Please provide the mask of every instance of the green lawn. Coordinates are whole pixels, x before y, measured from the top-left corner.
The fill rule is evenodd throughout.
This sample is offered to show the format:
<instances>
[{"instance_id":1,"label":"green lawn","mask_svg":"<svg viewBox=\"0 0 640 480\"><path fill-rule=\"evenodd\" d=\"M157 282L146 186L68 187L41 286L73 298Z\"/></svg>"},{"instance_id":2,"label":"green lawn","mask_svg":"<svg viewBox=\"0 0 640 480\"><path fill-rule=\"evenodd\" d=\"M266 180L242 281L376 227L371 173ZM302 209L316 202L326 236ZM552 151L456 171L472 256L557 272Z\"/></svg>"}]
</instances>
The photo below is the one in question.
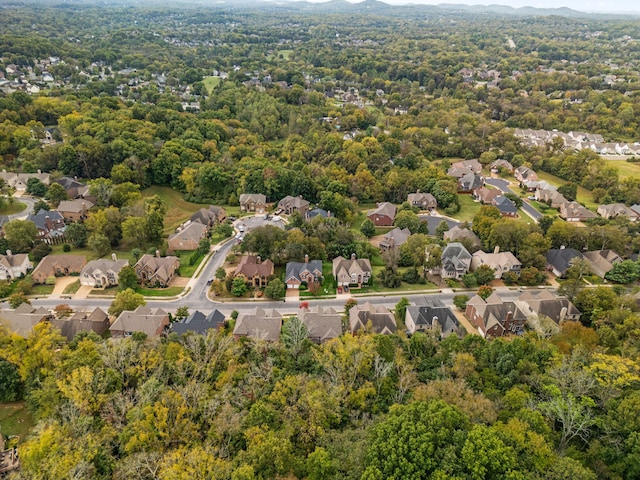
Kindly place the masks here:
<instances>
[{"instance_id":1,"label":"green lawn","mask_svg":"<svg viewBox=\"0 0 640 480\"><path fill-rule=\"evenodd\" d=\"M69 252L64 252L63 245L53 245L51 254L65 254L82 255L86 257L87 262L99 258L93 250L87 247L79 248L72 247ZM130 250L120 250L124 247L121 244L121 246L113 248L114 253L116 253L118 259L127 259L132 266L135 262L135 260L132 255ZM108 254L102 258L111 258L111 254Z\"/></svg>"},{"instance_id":2,"label":"green lawn","mask_svg":"<svg viewBox=\"0 0 640 480\"><path fill-rule=\"evenodd\" d=\"M167 206L167 212L164 221L164 235L172 234L178 226L185 221L194 213L205 205L193 203L184 200L182 194L169 187L163 186L152 186L142 191L142 197L150 197L154 195L158 195L163 200Z\"/></svg>"},{"instance_id":3,"label":"green lawn","mask_svg":"<svg viewBox=\"0 0 640 480\"><path fill-rule=\"evenodd\" d=\"M31 295L49 295L52 293L55 286L54 285L38 284L39 285L34 285L31 292Z\"/></svg>"},{"instance_id":4,"label":"green lawn","mask_svg":"<svg viewBox=\"0 0 640 480\"><path fill-rule=\"evenodd\" d=\"M455 214L450 216L450 217L462 222L472 222L473 218L477 214L481 207L480 203L474 201L471 195L465 194L458 195L458 199L460 206L460 210ZM447 215L441 210L439 210L442 215Z\"/></svg>"},{"instance_id":5,"label":"green lawn","mask_svg":"<svg viewBox=\"0 0 640 480\"><path fill-rule=\"evenodd\" d=\"M146 297L170 297L179 295L184 289L184 287L178 287L156 288L149 288L137 287L136 292L141 294Z\"/></svg>"},{"instance_id":6,"label":"green lawn","mask_svg":"<svg viewBox=\"0 0 640 480\"><path fill-rule=\"evenodd\" d=\"M210 76L202 78L203 83L208 92L209 95L211 95L214 88L218 86L221 82L221 78L219 77Z\"/></svg>"},{"instance_id":7,"label":"green lawn","mask_svg":"<svg viewBox=\"0 0 640 480\"><path fill-rule=\"evenodd\" d=\"M10 215L22 212L27 208L26 204L16 200L14 200L9 202L0 209L0 215Z\"/></svg>"},{"instance_id":8,"label":"green lawn","mask_svg":"<svg viewBox=\"0 0 640 480\"><path fill-rule=\"evenodd\" d=\"M76 281L66 286L63 292L63 294L75 294L78 290L80 287L80 282L81 281L77 280Z\"/></svg>"},{"instance_id":9,"label":"green lawn","mask_svg":"<svg viewBox=\"0 0 640 480\"><path fill-rule=\"evenodd\" d=\"M588 208L595 211L598 207L598 203L594 202L592 195L590 191L584 188L579 186L577 190L577 202L584 204ZM548 182L548 183L557 187L568 183L560 178L546 172L539 171L535 173L537 173L539 180L543 180Z\"/></svg>"},{"instance_id":10,"label":"green lawn","mask_svg":"<svg viewBox=\"0 0 640 480\"><path fill-rule=\"evenodd\" d=\"M268 60L266 61L271 61L275 59L282 59L286 61L290 59L290 57L294 52L294 50L288 49L282 49L284 50L279 50L272 54L267 55L266 59Z\"/></svg>"},{"instance_id":11,"label":"green lawn","mask_svg":"<svg viewBox=\"0 0 640 480\"><path fill-rule=\"evenodd\" d=\"M33 419L27 409L24 402L16 402L10 403L0 404L0 430L5 437L7 437L15 435L20 437L20 442L24 441L29 431L34 425Z\"/></svg>"},{"instance_id":12,"label":"green lawn","mask_svg":"<svg viewBox=\"0 0 640 480\"><path fill-rule=\"evenodd\" d=\"M192 265L190 264L192 256L197 255L195 251L179 251L174 254L179 257L180 261L180 267L179 271L181 277L191 277L194 273L202 261L205 255L198 255L197 261Z\"/></svg>"},{"instance_id":13,"label":"green lawn","mask_svg":"<svg viewBox=\"0 0 640 480\"><path fill-rule=\"evenodd\" d=\"M624 179L629 177L640 178L640 163L633 163L624 161L614 160L604 160L607 166L613 166L617 168L620 179Z\"/></svg>"},{"instance_id":14,"label":"green lawn","mask_svg":"<svg viewBox=\"0 0 640 480\"><path fill-rule=\"evenodd\" d=\"M382 266L372 266L373 285L360 289L356 289L352 291L354 294L361 293L371 293L375 292L380 293L396 293L400 291L421 291L439 288L434 284L428 281L426 284L409 284L403 281L398 288L388 288L383 286L377 276L386 267ZM401 276L409 267L398 268L398 272Z\"/></svg>"}]
</instances>

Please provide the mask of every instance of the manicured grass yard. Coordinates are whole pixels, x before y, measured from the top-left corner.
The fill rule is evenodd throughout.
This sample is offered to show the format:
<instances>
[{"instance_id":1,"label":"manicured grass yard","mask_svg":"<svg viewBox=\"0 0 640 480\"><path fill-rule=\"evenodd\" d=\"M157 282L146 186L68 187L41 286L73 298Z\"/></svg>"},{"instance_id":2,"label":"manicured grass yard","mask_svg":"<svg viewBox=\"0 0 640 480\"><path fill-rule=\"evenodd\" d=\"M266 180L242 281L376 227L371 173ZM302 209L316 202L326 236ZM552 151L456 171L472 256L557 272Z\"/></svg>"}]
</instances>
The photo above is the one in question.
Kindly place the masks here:
<instances>
[{"instance_id":1,"label":"manicured grass yard","mask_svg":"<svg viewBox=\"0 0 640 480\"><path fill-rule=\"evenodd\" d=\"M186 220L194 213L206 205L187 202L180 193L166 186L153 186L142 191L142 197L149 197L157 195L165 202L167 208L167 213L164 222L164 234L168 235L174 232L177 227Z\"/></svg>"},{"instance_id":2,"label":"manicured grass yard","mask_svg":"<svg viewBox=\"0 0 640 480\"><path fill-rule=\"evenodd\" d=\"M179 295L184 289L184 287L178 287L156 288L148 288L138 287L135 292L142 294L143 296L156 297L170 297Z\"/></svg>"},{"instance_id":3,"label":"manicured grass yard","mask_svg":"<svg viewBox=\"0 0 640 480\"><path fill-rule=\"evenodd\" d=\"M598 203L594 202L593 197L590 191L582 187L578 187L577 192L577 202L584 204L588 208L594 211L598 208ZM538 171L537 174L540 180L545 180L550 184L556 186L560 186L568 183L560 178L546 172Z\"/></svg>"},{"instance_id":4,"label":"manicured grass yard","mask_svg":"<svg viewBox=\"0 0 640 480\"><path fill-rule=\"evenodd\" d=\"M14 200L10 203L8 203L1 208L0 209L0 215L10 215L22 212L27 208L26 204L16 200Z\"/></svg>"},{"instance_id":5,"label":"manicured grass yard","mask_svg":"<svg viewBox=\"0 0 640 480\"><path fill-rule=\"evenodd\" d=\"M34 285L31 292L31 295L49 295L52 293L55 286L54 285L38 284L39 285Z\"/></svg>"},{"instance_id":6,"label":"manicured grass yard","mask_svg":"<svg viewBox=\"0 0 640 480\"><path fill-rule=\"evenodd\" d=\"M640 163L633 163L624 161L612 160L604 160L607 166L613 166L617 168L620 179L624 179L630 177L640 178Z\"/></svg>"},{"instance_id":7,"label":"manicured grass yard","mask_svg":"<svg viewBox=\"0 0 640 480\"><path fill-rule=\"evenodd\" d=\"M211 94L213 89L220 84L221 80L221 78L220 77L208 76L209 77L204 77L202 81L209 94L210 96Z\"/></svg>"},{"instance_id":8,"label":"manicured grass yard","mask_svg":"<svg viewBox=\"0 0 640 480\"><path fill-rule=\"evenodd\" d=\"M472 222L474 216L477 214L481 207L480 203L474 201L471 195L467 194L459 194L458 199L460 206L460 210L455 214L450 216L450 217L462 222ZM438 210L442 215L446 215L443 210Z\"/></svg>"},{"instance_id":9,"label":"manicured grass yard","mask_svg":"<svg viewBox=\"0 0 640 480\"><path fill-rule=\"evenodd\" d=\"M74 294L78 291L80 287L80 283L79 279L74 282L66 286L63 292L63 294Z\"/></svg>"},{"instance_id":10,"label":"manicured grass yard","mask_svg":"<svg viewBox=\"0 0 640 480\"><path fill-rule=\"evenodd\" d=\"M20 437L20 442L24 441L29 431L34 425L33 419L27 409L24 402L14 402L10 403L0 404L0 430L5 437L16 435Z\"/></svg>"},{"instance_id":11,"label":"manicured grass yard","mask_svg":"<svg viewBox=\"0 0 640 480\"><path fill-rule=\"evenodd\" d=\"M192 266L190 263L193 255L197 255L195 251L179 251L174 254L179 257L180 261L180 267L179 271L181 277L191 277L194 273L202 261L205 255L199 255L197 260Z\"/></svg>"}]
</instances>

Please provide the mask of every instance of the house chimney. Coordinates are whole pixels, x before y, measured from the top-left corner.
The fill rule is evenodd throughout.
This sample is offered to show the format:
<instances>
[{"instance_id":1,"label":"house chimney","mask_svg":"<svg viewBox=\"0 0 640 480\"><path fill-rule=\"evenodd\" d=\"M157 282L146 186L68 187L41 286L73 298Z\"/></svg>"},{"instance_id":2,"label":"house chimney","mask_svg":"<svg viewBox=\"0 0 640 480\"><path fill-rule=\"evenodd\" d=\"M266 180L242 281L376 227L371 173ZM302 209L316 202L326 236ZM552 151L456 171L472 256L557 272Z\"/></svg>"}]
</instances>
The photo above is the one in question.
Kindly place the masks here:
<instances>
[{"instance_id":1,"label":"house chimney","mask_svg":"<svg viewBox=\"0 0 640 480\"><path fill-rule=\"evenodd\" d=\"M309 263L309 258L308 254L305 254L304 259L305 263Z\"/></svg>"},{"instance_id":2,"label":"house chimney","mask_svg":"<svg viewBox=\"0 0 640 480\"><path fill-rule=\"evenodd\" d=\"M53 230L53 225L48 214L47 216L46 214L45 219L45 225L48 230Z\"/></svg>"},{"instance_id":3,"label":"house chimney","mask_svg":"<svg viewBox=\"0 0 640 480\"><path fill-rule=\"evenodd\" d=\"M565 321L563 320L565 319L567 312L567 307L563 307L560 312L559 318L559 322Z\"/></svg>"},{"instance_id":4,"label":"house chimney","mask_svg":"<svg viewBox=\"0 0 640 480\"><path fill-rule=\"evenodd\" d=\"M6 250L6 256L10 258L12 255L12 251L10 250Z\"/></svg>"},{"instance_id":5,"label":"house chimney","mask_svg":"<svg viewBox=\"0 0 640 480\"><path fill-rule=\"evenodd\" d=\"M155 256L158 258L160 258L160 251L158 250L155 251Z\"/></svg>"},{"instance_id":6,"label":"house chimney","mask_svg":"<svg viewBox=\"0 0 640 480\"><path fill-rule=\"evenodd\" d=\"M117 257L116 253L112 253L112 259L114 262L117 261Z\"/></svg>"},{"instance_id":7,"label":"house chimney","mask_svg":"<svg viewBox=\"0 0 640 480\"><path fill-rule=\"evenodd\" d=\"M508 311L506 315L505 322L505 327L504 325L505 330L509 329L513 316L513 312L512 311Z\"/></svg>"},{"instance_id":8,"label":"house chimney","mask_svg":"<svg viewBox=\"0 0 640 480\"><path fill-rule=\"evenodd\" d=\"M561 245L560 248L560 250L564 250L566 248L565 245Z\"/></svg>"},{"instance_id":9,"label":"house chimney","mask_svg":"<svg viewBox=\"0 0 640 480\"><path fill-rule=\"evenodd\" d=\"M39 174L43 173L41 171L41 169L37 169L37 173Z\"/></svg>"},{"instance_id":10,"label":"house chimney","mask_svg":"<svg viewBox=\"0 0 640 480\"><path fill-rule=\"evenodd\" d=\"M259 264L261 263L261 256L257 256L256 259L256 263Z\"/></svg>"},{"instance_id":11,"label":"house chimney","mask_svg":"<svg viewBox=\"0 0 640 480\"><path fill-rule=\"evenodd\" d=\"M494 250L494 254L498 254L500 249L500 247L499 246L495 246Z\"/></svg>"},{"instance_id":12,"label":"house chimney","mask_svg":"<svg viewBox=\"0 0 640 480\"><path fill-rule=\"evenodd\" d=\"M351 255L351 260L355 260L356 259L356 255L357 254L353 253Z\"/></svg>"}]
</instances>

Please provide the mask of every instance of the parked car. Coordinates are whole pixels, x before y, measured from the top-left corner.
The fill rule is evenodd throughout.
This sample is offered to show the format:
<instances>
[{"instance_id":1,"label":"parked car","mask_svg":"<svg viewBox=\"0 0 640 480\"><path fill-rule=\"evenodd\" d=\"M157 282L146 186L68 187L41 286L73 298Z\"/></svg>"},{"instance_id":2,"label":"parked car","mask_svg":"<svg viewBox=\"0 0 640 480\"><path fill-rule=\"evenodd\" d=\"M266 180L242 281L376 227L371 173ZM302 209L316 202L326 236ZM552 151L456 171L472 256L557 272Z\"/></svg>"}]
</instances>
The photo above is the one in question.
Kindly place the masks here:
<instances>
[{"instance_id":1,"label":"parked car","mask_svg":"<svg viewBox=\"0 0 640 480\"><path fill-rule=\"evenodd\" d=\"M272 221L276 222L281 220L281 217L279 215L275 215L274 217L273 215Z\"/></svg>"},{"instance_id":2,"label":"parked car","mask_svg":"<svg viewBox=\"0 0 640 480\"><path fill-rule=\"evenodd\" d=\"M245 230L245 226L244 224L240 224L238 228L239 232L244 232Z\"/></svg>"}]
</instances>

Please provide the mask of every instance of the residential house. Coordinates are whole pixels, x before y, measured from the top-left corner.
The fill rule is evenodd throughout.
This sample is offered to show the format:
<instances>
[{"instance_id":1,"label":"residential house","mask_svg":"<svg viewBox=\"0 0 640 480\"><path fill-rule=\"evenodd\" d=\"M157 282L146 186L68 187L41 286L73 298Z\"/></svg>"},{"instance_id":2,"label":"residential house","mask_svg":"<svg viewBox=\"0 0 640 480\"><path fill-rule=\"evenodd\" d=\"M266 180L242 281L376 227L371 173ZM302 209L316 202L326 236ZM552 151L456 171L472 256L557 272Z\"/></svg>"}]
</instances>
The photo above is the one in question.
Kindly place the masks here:
<instances>
[{"instance_id":1,"label":"residential house","mask_svg":"<svg viewBox=\"0 0 640 480\"><path fill-rule=\"evenodd\" d=\"M441 278L461 279L464 274L468 273L471 265L472 256L461 242L453 242L446 245L441 254L441 263L440 274Z\"/></svg>"},{"instance_id":2,"label":"residential house","mask_svg":"<svg viewBox=\"0 0 640 480\"><path fill-rule=\"evenodd\" d=\"M280 336L282 324L282 315L276 310L257 307L251 312L242 312L238 315L233 332L234 338L244 337L248 337L253 339L274 342L278 341Z\"/></svg>"},{"instance_id":3,"label":"residential house","mask_svg":"<svg viewBox=\"0 0 640 480\"><path fill-rule=\"evenodd\" d=\"M547 269L551 271L556 277L564 277L569 269L577 259L584 259L583 254L577 250L572 248L565 248L563 247L559 249L552 249L548 251L546 256L547 262Z\"/></svg>"},{"instance_id":4,"label":"residential house","mask_svg":"<svg viewBox=\"0 0 640 480\"><path fill-rule=\"evenodd\" d=\"M482 166L478 160L479 159L472 159L456 162L454 162L448 170L447 174L456 178L459 178L470 173L475 174L479 174L482 170Z\"/></svg>"},{"instance_id":5,"label":"residential house","mask_svg":"<svg viewBox=\"0 0 640 480\"><path fill-rule=\"evenodd\" d=\"M361 288L363 284L367 284L371 278L372 268L369 259L357 259L355 254L352 254L350 259L346 259L341 256L335 258L332 263L332 272L338 287L347 287L356 288L353 286L357 285L357 288Z\"/></svg>"},{"instance_id":6,"label":"residential house","mask_svg":"<svg viewBox=\"0 0 640 480\"><path fill-rule=\"evenodd\" d=\"M320 208L316 208L312 210L310 210L307 214L307 220L310 220L316 217L329 218L331 217L331 213L328 211Z\"/></svg>"},{"instance_id":7,"label":"residential house","mask_svg":"<svg viewBox=\"0 0 640 480\"><path fill-rule=\"evenodd\" d=\"M512 164L506 160L502 159L496 159L490 166L491 171L495 173L504 172L513 173L514 169Z\"/></svg>"},{"instance_id":8,"label":"residential house","mask_svg":"<svg viewBox=\"0 0 640 480\"><path fill-rule=\"evenodd\" d=\"M557 187L554 186L543 180L542 181L536 180L529 180L522 182L521 186L527 190L533 192L537 190L557 190Z\"/></svg>"},{"instance_id":9,"label":"residential house","mask_svg":"<svg viewBox=\"0 0 640 480\"><path fill-rule=\"evenodd\" d=\"M86 259L84 256L71 254L57 254L44 257L32 272L32 277L35 283L44 284L49 277L56 277L72 275L79 275L86 264Z\"/></svg>"},{"instance_id":10,"label":"residential house","mask_svg":"<svg viewBox=\"0 0 640 480\"><path fill-rule=\"evenodd\" d=\"M479 238L473 231L468 228L461 227L460 225L456 225L443 233L443 239L447 242L460 242L466 245L468 249L475 250L481 247L481 242Z\"/></svg>"},{"instance_id":11,"label":"residential house","mask_svg":"<svg viewBox=\"0 0 640 480\"><path fill-rule=\"evenodd\" d=\"M297 315L298 319L306 325L308 333L308 338L312 341L319 344L331 339L339 337L342 333L342 315L333 308L316 305L318 306L308 307L304 306L300 308Z\"/></svg>"},{"instance_id":12,"label":"residential house","mask_svg":"<svg viewBox=\"0 0 640 480\"><path fill-rule=\"evenodd\" d=\"M298 289L302 283L306 283L308 285L315 283L320 283L322 280L322 260L313 260L309 261L308 255L305 255L305 262L290 262L286 263L285 281L287 288Z\"/></svg>"},{"instance_id":13,"label":"residential house","mask_svg":"<svg viewBox=\"0 0 640 480\"><path fill-rule=\"evenodd\" d=\"M496 293L492 293L485 301L477 294L469 300L465 311L465 316L478 330L481 335L486 338L493 338L503 336L509 334L518 334L523 332L527 317L517 306L514 302L502 300Z\"/></svg>"},{"instance_id":14,"label":"residential house","mask_svg":"<svg viewBox=\"0 0 640 480\"><path fill-rule=\"evenodd\" d=\"M139 280L144 285L166 287L174 277L180 266L179 258L175 256L160 257L159 252L156 250L156 255L146 254L140 258L134 267Z\"/></svg>"},{"instance_id":15,"label":"residential house","mask_svg":"<svg viewBox=\"0 0 640 480\"><path fill-rule=\"evenodd\" d=\"M5 255L0 255L0 280L11 280L25 276L27 273L33 266L27 254L12 254L11 250L7 250Z\"/></svg>"},{"instance_id":16,"label":"residential house","mask_svg":"<svg viewBox=\"0 0 640 480\"><path fill-rule=\"evenodd\" d=\"M396 227L388 233L384 235L383 239L379 242L379 246L381 250L385 251L393 248L397 248L404 244L411 235L411 231L407 228L401 229Z\"/></svg>"},{"instance_id":17,"label":"residential house","mask_svg":"<svg viewBox=\"0 0 640 480\"><path fill-rule=\"evenodd\" d=\"M537 201L548 204L553 208L559 209L563 204L569 203L567 199L560 193L556 190L542 189L537 189L534 195L534 197Z\"/></svg>"},{"instance_id":18,"label":"residential house","mask_svg":"<svg viewBox=\"0 0 640 480\"><path fill-rule=\"evenodd\" d=\"M514 177L521 183L528 181L537 181L538 177L536 173L530 168L525 166L519 166L514 171Z\"/></svg>"},{"instance_id":19,"label":"residential house","mask_svg":"<svg viewBox=\"0 0 640 480\"><path fill-rule=\"evenodd\" d=\"M387 308L382 305L374 305L369 302L363 304L353 306L349 311L349 320L350 332L354 334L361 331L365 331L377 334L392 334L396 332L397 328L395 317Z\"/></svg>"},{"instance_id":20,"label":"residential house","mask_svg":"<svg viewBox=\"0 0 640 480\"><path fill-rule=\"evenodd\" d=\"M168 248L172 251L185 251L198 249L200 241L205 238L206 238L208 229L207 225L197 222L192 222L187 225L168 237Z\"/></svg>"},{"instance_id":21,"label":"residential house","mask_svg":"<svg viewBox=\"0 0 640 480\"><path fill-rule=\"evenodd\" d=\"M412 207L417 207L421 210L426 210L431 211L437 208L437 201L433 195L429 193L424 193L419 190L415 193L408 194L407 201Z\"/></svg>"},{"instance_id":22,"label":"residential house","mask_svg":"<svg viewBox=\"0 0 640 480\"><path fill-rule=\"evenodd\" d=\"M214 310L207 315L197 310L188 315L186 318L171 324L171 331L181 335L189 332L193 332L197 334L205 335L210 330L217 330L223 328L225 323L225 315L215 308Z\"/></svg>"},{"instance_id":23,"label":"residential house","mask_svg":"<svg viewBox=\"0 0 640 480\"><path fill-rule=\"evenodd\" d=\"M56 181L56 183L60 184L65 190L69 199L85 198L89 196L89 188L87 185L77 181L76 179L68 177L63 177Z\"/></svg>"},{"instance_id":24,"label":"residential house","mask_svg":"<svg viewBox=\"0 0 640 480\"><path fill-rule=\"evenodd\" d=\"M104 259L92 260L85 265L80 274L80 285L89 286L96 288L105 288L118 285L120 272L124 267L129 265L128 260L118 260L115 253L111 259Z\"/></svg>"},{"instance_id":25,"label":"residential house","mask_svg":"<svg viewBox=\"0 0 640 480\"><path fill-rule=\"evenodd\" d=\"M471 193L484 185L484 177L474 173L470 173L463 176L458 179L458 193Z\"/></svg>"},{"instance_id":26,"label":"residential house","mask_svg":"<svg viewBox=\"0 0 640 480\"><path fill-rule=\"evenodd\" d=\"M61 318L51 318L50 323L61 331L62 335L70 341L80 332L93 332L99 335L103 335L108 330L110 326L108 315L101 308L96 307L93 311L89 312L81 311L77 311L69 317Z\"/></svg>"},{"instance_id":27,"label":"residential house","mask_svg":"<svg viewBox=\"0 0 640 480\"><path fill-rule=\"evenodd\" d=\"M226 210L223 208L218 206L210 205L209 208L201 208L191 216L190 220L194 223L198 223L204 225L209 228L222 222L226 219Z\"/></svg>"},{"instance_id":28,"label":"residential house","mask_svg":"<svg viewBox=\"0 0 640 480\"><path fill-rule=\"evenodd\" d=\"M242 212L247 212L264 213L267 207L266 196L262 194L254 194L250 193L248 194L241 194L239 198L240 207Z\"/></svg>"},{"instance_id":29,"label":"residential house","mask_svg":"<svg viewBox=\"0 0 640 480\"><path fill-rule=\"evenodd\" d=\"M515 203L510 199L502 195L500 195L495 197L492 201L492 205L498 208L503 216L512 217L516 217L517 215L518 208Z\"/></svg>"},{"instance_id":30,"label":"residential house","mask_svg":"<svg viewBox=\"0 0 640 480\"><path fill-rule=\"evenodd\" d=\"M489 188L482 186L473 191L473 195L474 199L479 201L483 204L492 204L494 199L503 194L500 190L493 188Z\"/></svg>"},{"instance_id":31,"label":"residential house","mask_svg":"<svg viewBox=\"0 0 640 480\"><path fill-rule=\"evenodd\" d=\"M34 326L41 322L48 321L52 316L48 310L42 307L35 307L27 303L23 303L15 309L6 309L0 310L0 325L4 326L10 333L15 333L23 337L27 337L31 333Z\"/></svg>"},{"instance_id":32,"label":"residential house","mask_svg":"<svg viewBox=\"0 0 640 480\"><path fill-rule=\"evenodd\" d=\"M489 266L495 273L495 278L500 279L504 273L511 272L519 276L520 274L522 263L510 252L500 252L497 246L492 254L479 250L472 255L471 268L473 271L483 265Z\"/></svg>"},{"instance_id":33,"label":"residential house","mask_svg":"<svg viewBox=\"0 0 640 480\"><path fill-rule=\"evenodd\" d=\"M274 274L274 265L272 261L268 259L263 261L260 256L247 255L242 257L235 271L235 277L241 277L249 286L263 288L267 286L269 280Z\"/></svg>"},{"instance_id":34,"label":"residential house","mask_svg":"<svg viewBox=\"0 0 640 480\"><path fill-rule=\"evenodd\" d=\"M607 273L614 268L614 265L623 261L622 257L612 250L597 250L583 253L584 258L589 262L591 272L599 277L604 278Z\"/></svg>"},{"instance_id":35,"label":"residential house","mask_svg":"<svg viewBox=\"0 0 640 480\"><path fill-rule=\"evenodd\" d=\"M640 204L635 204L630 207L630 209L633 211L640 217Z\"/></svg>"},{"instance_id":36,"label":"residential house","mask_svg":"<svg viewBox=\"0 0 640 480\"><path fill-rule=\"evenodd\" d=\"M613 204L599 205L597 209L597 214L606 219L609 219L621 216L628 218L632 222L636 222L639 218L638 213L633 210L622 203L615 203Z\"/></svg>"},{"instance_id":37,"label":"residential house","mask_svg":"<svg viewBox=\"0 0 640 480\"><path fill-rule=\"evenodd\" d=\"M397 210L396 206L394 204L387 202L382 202L377 205L377 208L367 214L368 219L372 221L375 226L392 226L394 222Z\"/></svg>"},{"instance_id":38,"label":"residential house","mask_svg":"<svg viewBox=\"0 0 640 480\"><path fill-rule=\"evenodd\" d=\"M37 232L37 239L42 240L49 240L63 236L66 226L62 214L57 211L41 210L35 214L29 214L26 220L33 222L36 226Z\"/></svg>"},{"instance_id":39,"label":"residential house","mask_svg":"<svg viewBox=\"0 0 640 480\"><path fill-rule=\"evenodd\" d=\"M310 202L302 198L302 196L292 197L294 196L287 196L278 202L277 209L278 210L285 214L290 215L297 212L304 218L310 209Z\"/></svg>"},{"instance_id":40,"label":"residential house","mask_svg":"<svg viewBox=\"0 0 640 480\"><path fill-rule=\"evenodd\" d=\"M597 218L596 214L586 208L582 205L575 201L571 201L573 202L568 202L561 205L560 208L559 216L567 221L582 222L590 219Z\"/></svg>"},{"instance_id":41,"label":"residential house","mask_svg":"<svg viewBox=\"0 0 640 480\"><path fill-rule=\"evenodd\" d=\"M518 298L516 303L521 310L527 317L532 316L543 316L551 319L557 323L567 320L576 321L580 319L581 313L570 300L562 296L557 296L548 290L540 290L536 291L528 290L521 294Z\"/></svg>"},{"instance_id":42,"label":"residential house","mask_svg":"<svg viewBox=\"0 0 640 480\"><path fill-rule=\"evenodd\" d=\"M406 310L405 319L405 324L408 332L412 334L418 331L434 331L439 333L444 338L452 334L459 334L460 330L459 322L452 310L448 307L439 299L429 299L425 305L408 306Z\"/></svg>"},{"instance_id":43,"label":"residential house","mask_svg":"<svg viewBox=\"0 0 640 480\"><path fill-rule=\"evenodd\" d=\"M110 328L111 338L123 338L131 336L134 332L140 332L145 334L150 338L161 336L169 329L170 323L169 314L160 308L151 308L145 305L137 307L134 311L122 311Z\"/></svg>"},{"instance_id":44,"label":"residential house","mask_svg":"<svg viewBox=\"0 0 640 480\"><path fill-rule=\"evenodd\" d=\"M9 187L14 189L19 192L25 192L27 188L27 183L30 178L35 178L39 180L47 186L50 184L50 175L47 173L42 173L39 171L36 173L21 173L7 172L4 168L0 173L0 179L4 180L5 184Z\"/></svg>"},{"instance_id":45,"label":"residential house","mask_svg":"<svg viewBox=\"0 0 640 480\"><path fill-rule=\"evenodd\" d=\"M75 199L73 200L65 200L60 202L56 210L63 216L65 220L77 222L86 219L89 209L95 205L87 199Z\"/></svg>"}]
</instances>

